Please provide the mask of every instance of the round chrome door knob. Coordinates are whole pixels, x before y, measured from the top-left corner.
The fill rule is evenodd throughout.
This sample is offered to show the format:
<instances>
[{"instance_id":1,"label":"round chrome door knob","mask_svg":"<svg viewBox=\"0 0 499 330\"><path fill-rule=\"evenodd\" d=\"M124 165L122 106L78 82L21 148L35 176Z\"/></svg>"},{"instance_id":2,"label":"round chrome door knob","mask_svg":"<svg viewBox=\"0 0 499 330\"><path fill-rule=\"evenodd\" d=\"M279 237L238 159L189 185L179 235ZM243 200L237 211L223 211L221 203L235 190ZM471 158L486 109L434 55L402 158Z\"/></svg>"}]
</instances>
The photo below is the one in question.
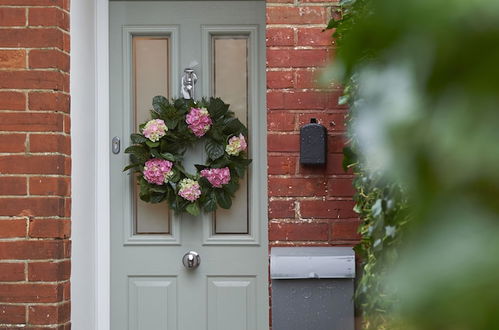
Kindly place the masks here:
<instances>
[{"instance_id":1,"label":"round chrome door knob","mask_svg":"<svg viewBox=\"0 0 499 330\"><path fill-rule=\"evenodd\" d=\"M182 261L183 265L187 268L190 269L194 269L198 267L201 261L200 257L198 253L194 251L189 251L183 256Z\"/></svg>"}]
</instances>

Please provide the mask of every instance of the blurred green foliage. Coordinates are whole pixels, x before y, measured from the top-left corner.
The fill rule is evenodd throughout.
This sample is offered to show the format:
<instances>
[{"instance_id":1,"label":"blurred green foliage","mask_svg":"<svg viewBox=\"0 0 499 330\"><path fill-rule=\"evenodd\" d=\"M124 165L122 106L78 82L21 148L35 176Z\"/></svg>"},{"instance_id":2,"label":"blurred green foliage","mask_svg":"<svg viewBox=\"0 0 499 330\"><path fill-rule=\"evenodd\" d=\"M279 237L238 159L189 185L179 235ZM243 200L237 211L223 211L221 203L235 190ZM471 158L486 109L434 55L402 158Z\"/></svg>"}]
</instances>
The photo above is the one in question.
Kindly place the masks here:
<instances>
[{"instance_id":1,"label":"blurred green foliage","mask_svg":"<svg viewBox=\"0 0 499 330\"><path fill-rule=\"evenodd\" d=\"M499 329L499 118L499 0L405 0L350 0L342 2L343 20L330 22L339 46L334 74L341 76L346 86L344 101L350 104L350 149L345 150L346 162L356 173L356 208L365 222L361 229L363 238L358 248L364 259L364 272L357 291L357 299L364 313L366 329L441 329L464 330Z\"/></svg>"}]
</instances>

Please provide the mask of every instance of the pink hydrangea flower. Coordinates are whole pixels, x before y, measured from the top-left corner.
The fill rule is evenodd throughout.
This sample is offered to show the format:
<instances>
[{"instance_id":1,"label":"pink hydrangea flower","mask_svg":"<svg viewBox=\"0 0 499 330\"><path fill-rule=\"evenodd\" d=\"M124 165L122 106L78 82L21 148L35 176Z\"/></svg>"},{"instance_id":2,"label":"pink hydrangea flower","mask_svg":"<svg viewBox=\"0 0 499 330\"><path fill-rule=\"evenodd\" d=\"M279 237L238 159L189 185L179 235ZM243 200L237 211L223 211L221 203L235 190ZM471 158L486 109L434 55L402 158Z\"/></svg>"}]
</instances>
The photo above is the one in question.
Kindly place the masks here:
<instances>
[{"instance_id":1,"label":"pink hydrangea flower","mask_svg":"<svg viewBox=\"0 0 499 330\"><path fill-rule=\"evenodd\" d=\"M155 142L165 135L168 129L164 121L160 119L154 119L147 122L143 129L143 133L145 137L149 139L150 141Z\"/></svg>"},{"instance_id":2,"label":"pink hydrangea flower","mask_svg":"<svg viewBox=\"0 0 499 330\"><path fill-rule=\"evenodd\" d=\"M239 155L240 152L246 150L247 148L247 144L245 140L245 138L243 134L238 135L240 136L234 136L229 139L225 150L229 155L233 155L235 156Z\"/></svg>"},{"instance_id":3,"label":"pink hydrangea flower","mask_svg":"<svg viewBox=\"0 0 499 330\"><path fill-rule=\"evenodd\" d=\"M189 112L186 116L186 123L188 124L188 128L198 137L202 137L210 128L212 124L212 120L206 108L191 108Z\"/></svg>"},{"instance_id":4,"label":"pink hydrangea flower","mask_svg":"<svg viewBox=\"0 0 499 330\"><path fill-rule=\"evenodd\" d=\"M144 178L150 183L158 185L162 185L167 182L173 173L172 169L173 163L167 160L153 158L146 162L143 170Z\"/></svg>"},{"instance_id":5,"label":"pink hydrangea flower","mask_svg":"<svg viewBox=\"0 0 499 330\"><path fill-rule=\"evenodd\" d=\"M178 194L179 195L185 199L190 201L192 202L196 200L200 197L201 193L201 189L199 183L196 181L191 179L185 178L179 182L179 186L180 188Z\"/></svg>"},{"instance_id":6,"label":"pink hydrangea flower","mask_svg":"<svg viewBox=\"0 0 499 330\"><path fill-rule=\"evenodd\" d=\"M227 184L229 183L231 178L230 173L230 171L228 167L223 168L204 169L200 172L201 176L205 177L214 187L221 188L223 184Z\"/></svg>"}]
</instances>

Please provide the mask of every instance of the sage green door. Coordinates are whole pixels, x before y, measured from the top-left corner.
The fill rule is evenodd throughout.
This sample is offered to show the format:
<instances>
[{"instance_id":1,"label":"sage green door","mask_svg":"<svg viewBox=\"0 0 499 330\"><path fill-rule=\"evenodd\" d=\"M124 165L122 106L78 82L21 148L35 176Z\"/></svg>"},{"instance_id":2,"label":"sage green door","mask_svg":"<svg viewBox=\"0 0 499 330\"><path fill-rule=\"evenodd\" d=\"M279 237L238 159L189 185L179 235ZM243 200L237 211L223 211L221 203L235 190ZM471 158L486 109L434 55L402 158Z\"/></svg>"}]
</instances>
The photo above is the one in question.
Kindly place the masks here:
<instances>
[{"instance_id":1,"label":"sage green door","mask_svg":"<svg viewBox=\"0 0 499 330\"><path fill-rule=\"evenodd\" d=\"M110 6L110 40L111 138L121 139L121 150L111 155L111 329L116 330L259 330L268 329L268 266L266 184L265 31L265 3L260 1L111 1ZM138 124L147 120L153 96L180 97L181 75L185 68L192 68L198 78L194 93L196 98L214 95L222 98L249 128L249 154L253 161L246 179L237 194L231 209L195 217L172 214L165 204L147 204L137 199L136 186L130 174L121 172L129 158L122 152L129 144L129 135L137 129ZM204 163L203 146L196 146L186 157L187 168L193 172L193 162ZM196 251L201 257L200 267L187 269L181 259L189 251Z\"/></svg>"}]
</instances>

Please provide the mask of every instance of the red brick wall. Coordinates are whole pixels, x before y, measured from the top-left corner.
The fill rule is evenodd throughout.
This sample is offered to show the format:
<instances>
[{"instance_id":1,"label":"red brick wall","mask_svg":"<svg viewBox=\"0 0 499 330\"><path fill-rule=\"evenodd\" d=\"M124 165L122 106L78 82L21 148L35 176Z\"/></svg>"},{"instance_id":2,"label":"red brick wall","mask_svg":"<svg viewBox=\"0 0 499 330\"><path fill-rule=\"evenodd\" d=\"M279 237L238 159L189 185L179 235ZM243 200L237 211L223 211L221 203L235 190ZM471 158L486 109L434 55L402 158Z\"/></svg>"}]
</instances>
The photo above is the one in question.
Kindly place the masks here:
<instances>
[{"instance_id":1,"label":"red brick wall","mask_svg":"<svg viewBox=\"0 0 499 330\"><path fill-rule=\"evenodd\" d=\"M69 69L69 0L0 0L0 329L10 329L24 324L23 329L45 329L46 325L53 329L69 329L70 307L69 299L70 289L70 170Z\"/></svg>"},{"instance_id":2,"label":"red brick wall","mask_svg":"<svg viewBox=\"0 0 499 330\"><path fill-rule=\"evenodd\" d=\"M359 221L352 209L354 204L352 200L353 191L351 174L345 173L342 168L346 108L337 104L341 89L337 86L320 86L317 80L321 70L334 56L334 46L331 40L331 32L322 32L330 18L337 3L318 0L267 0L267 101L268 109L269 235L270 245L354 245L358 240L357 228ZM320 168L307 167L299 165L299 130L302 125L309 123L311 118L317 118L328 130L328 162L326 167Z\"/></svg>"}]
</instances>

